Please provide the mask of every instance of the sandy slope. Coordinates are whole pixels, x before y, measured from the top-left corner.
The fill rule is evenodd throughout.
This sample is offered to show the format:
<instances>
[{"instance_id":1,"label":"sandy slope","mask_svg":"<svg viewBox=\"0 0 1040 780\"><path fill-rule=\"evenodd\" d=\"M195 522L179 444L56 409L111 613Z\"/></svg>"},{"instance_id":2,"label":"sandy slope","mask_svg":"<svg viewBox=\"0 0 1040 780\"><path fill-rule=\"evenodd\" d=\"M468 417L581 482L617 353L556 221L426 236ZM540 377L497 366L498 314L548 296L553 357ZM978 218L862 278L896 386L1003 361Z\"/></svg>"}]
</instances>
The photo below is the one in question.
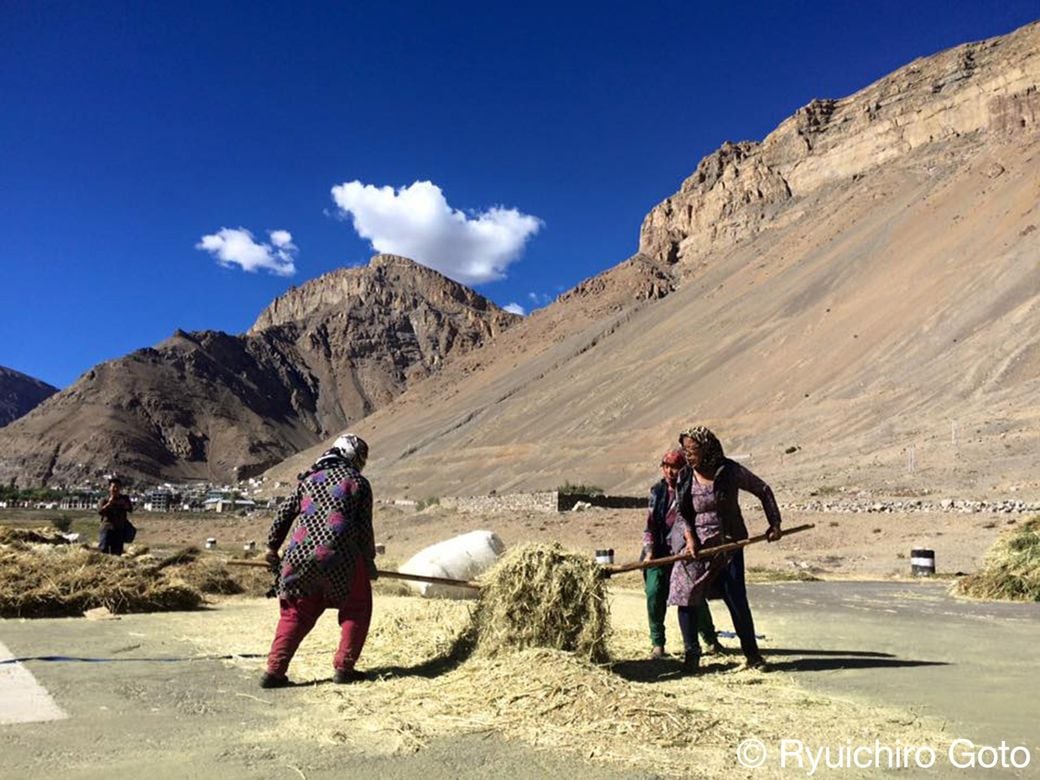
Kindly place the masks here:
<instances>
[{"instance_id":1,"label":"sandy slope","mask_svg":"<svg viewBox=\"0 0 1040 780\"><path fill-rule=\"evenodd\" d=\"M365 420L359 429L373 444L372 473L387 493L423 496L554 487L567 479L627 492L642 488L656 459L687 421L704 421L716 428L733 454L750 455L752 466L792 494L830 482L889 492L906 488L972 496L1019 488L1027 495L1040 493L1036 469L1040 388L1040 208L1040 140L980 146L970 141L917 153L899 166L881 167L853 183L828 187L799 203L799 216L712 260L667 297L636 302L596 319L558 327L557 341L545 337L546 323L557 314L551 307ZM308 451L270 474L284 480L315 454ZM914 472L907 468L910 446L914 449Z\"/></svg>"}]
</instances>

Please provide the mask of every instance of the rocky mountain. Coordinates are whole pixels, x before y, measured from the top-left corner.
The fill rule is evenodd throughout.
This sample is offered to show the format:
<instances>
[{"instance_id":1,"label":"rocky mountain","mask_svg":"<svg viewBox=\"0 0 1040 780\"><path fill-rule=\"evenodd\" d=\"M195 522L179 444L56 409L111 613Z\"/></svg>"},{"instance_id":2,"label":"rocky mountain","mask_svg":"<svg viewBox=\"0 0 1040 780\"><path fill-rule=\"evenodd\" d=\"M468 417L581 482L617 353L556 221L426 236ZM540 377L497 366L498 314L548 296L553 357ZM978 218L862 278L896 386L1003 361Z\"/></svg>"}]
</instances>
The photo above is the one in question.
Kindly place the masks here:
<instances>
[{"instance_id":1,"label":"rocky mountain","mask_svg":"<svg viewBox=\"0 0 1040 780\"><path fill-rule=\"evenodd\" d=\"M42 381L0 365L0 428L24 415L44 400L58 391L58 389Z\"/></svg>"},{"instance_id":2,"label":"rocky mountain","mask_svg":"<svg viewBox=\"0 0 1040 780\"><path fill-rule=\"evenodd\" d=\"M437 370L444 360L478 346L520 320L469 289L403 257L375 256L366 267L337 270L291 290L274 301L243 336L210 331L190 333L179 331L160 344L96 366L71 386L0 432L0 478L26 484L68 482L110 471L141 478L229 480L249 476L338 432L388 402L413 383Z\"/></svg>"},{"instance_id":3,"label":"rocky mountain","mask_svg":"<svg viewBox=\"0 0 1040 780\"><path fill-rule=\"evenodd\" d=\"M371 475L378 492L417 497L553 488L566 480L641 494L655 477L657 459L687 422L704 422L717 430L728 447L788 495L864 490L911 496L944 491L958 497L1005 492L1040 495L1040 69L1040 23L1005 36L962 46L916 61L846 98L811 101L760 142L727 143L703 160L676 193L652 209L642 225L637 256L585 283L483 347L468 353L363 420L358 429L372 443ZM316 453L310 449L268 472L272 481L285 480Z\"/></svg>"}]
</instances>

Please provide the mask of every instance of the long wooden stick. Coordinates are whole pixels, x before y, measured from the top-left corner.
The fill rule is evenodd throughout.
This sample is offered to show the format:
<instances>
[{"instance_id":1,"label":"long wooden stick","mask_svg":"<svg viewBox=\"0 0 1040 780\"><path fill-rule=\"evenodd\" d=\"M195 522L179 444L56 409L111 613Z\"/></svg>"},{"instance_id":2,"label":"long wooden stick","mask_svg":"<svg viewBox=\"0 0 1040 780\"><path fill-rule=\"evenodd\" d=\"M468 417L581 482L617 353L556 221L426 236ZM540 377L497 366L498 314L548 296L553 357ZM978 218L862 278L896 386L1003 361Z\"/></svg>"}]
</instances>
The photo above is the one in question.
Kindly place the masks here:
<instances>
[{"instance_id":1,"label":"long wooden stick","mask_svg":"<svg viewBox=\"0 0 1040 780\"><path fill-rule=\"evenodd\" d=\"M432 583L475 589L479 589L480 585L476 582L430 576L410 574L401 572L377 570L378 577L383 578ZM266 561L257 560L232 559L225 562L230 565L270 568Z\"/></svg>"},{"instance_id":2,"label":"long wooden stick","mask_svg":"<svg viewBox=\"0 0 1040 780\"><path fill-rule=\"evenodd\" d=\"M702 549L695 554L682 554L625 564L607 565L603 566L604 575L608 577L617 574L632 571L637 571L667 565L678 562L706 558L716 555L741 549L751 544L767 540L767 534L763 534L735 542L724 544ZM803 525L781 530L781 539L785 536L814 528L814 524Z\"/></svg>"}]
</instances>

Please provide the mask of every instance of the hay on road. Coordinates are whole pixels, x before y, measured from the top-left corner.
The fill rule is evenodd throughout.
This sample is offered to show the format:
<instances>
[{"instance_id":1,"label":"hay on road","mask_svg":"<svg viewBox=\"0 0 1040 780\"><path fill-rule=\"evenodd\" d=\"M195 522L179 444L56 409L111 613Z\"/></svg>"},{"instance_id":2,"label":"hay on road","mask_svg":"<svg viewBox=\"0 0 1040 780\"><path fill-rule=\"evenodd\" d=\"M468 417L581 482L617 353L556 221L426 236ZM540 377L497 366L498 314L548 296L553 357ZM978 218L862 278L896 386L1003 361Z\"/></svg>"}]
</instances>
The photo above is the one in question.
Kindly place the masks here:
<instances>
[{"instance_id":1,"label":"hay on road","mask_svg":"<svg viewBox=\"0 0 1040 780\"><path fill-rule=\"evenodd\" d=\"M996 541L987 554L982 570L961 579L954 586L955 593L975 598L1020 601L1040 601L1040 517L1034 517L1014 530L1005 533Z\"/></svg>"},{"instance_id":2,"label":"hay on road","mask_svg":"<svg viewBox=\"0 0 1040 780\"><path fill-rule=\"evenodd\" d=\"M277 694L307 710L307 720L289 716L258 737L276 744L290 738L342 741L369 755L413 752L441 738L470 733L492 733L546 750L557 750L662 776L739 776L734 750L741 740L753 735L773 745L786 736L811 734L819 744L872 743L874 739L940 746L946 739L937 726L907 712L838 699L796 687L788 675L743 670L737 660L714 663L719 672L696 677L681 676L679 659L660 662L646 660L645 617L641 609L622 610L608 641L613 665L594 664L569 652L545 648L458 655L458 637L472 630L470 604L385 596L377 601L370 634L359 663L371 680L347 685L307 684L327 681L332 673L332 658L339 641L339 626L330 616L320 620L292 663L288 676L302 685ZM268 649L278 609L268 604L265 620L258 620L258 609L244 605L199 616L179 615L177 631L204 652L237 655L235 663L259 674L263 663L245 657ZM766 767L755 776L777 776Z\"/></svg>"},{"instance_id":3,"label":"hay on road","mask_svg":"<svg viewBox=\"0 0 1040 780\"><path fill-rule=\"evenodd\" d=\"M203 602L201 593L181 578L161 571L161 565L153 556L141 554L146 548L132 548L127 556L121 557L104 554L86 547L70 545L60 534L50 529L27 529L0 527L0 617L52 617L80 615L99 606L115 613L147 612L195 609Z\"/></svg>"},{"instance_id":4,"label":"hay on road","mask_svg":"<svg viewBox=\"0 0 1040 780\"><path fill-rule=\"evenodd\" d=\"M479 651L487 655L536 648L546 648L571 652L595 663L608 661L609 613L605 583L599 566L586 556L564 550L559 544L531 544L520 545L510 551L482 579L480 596L472 617L471 635Z\"/></svg>"}]
</instances>

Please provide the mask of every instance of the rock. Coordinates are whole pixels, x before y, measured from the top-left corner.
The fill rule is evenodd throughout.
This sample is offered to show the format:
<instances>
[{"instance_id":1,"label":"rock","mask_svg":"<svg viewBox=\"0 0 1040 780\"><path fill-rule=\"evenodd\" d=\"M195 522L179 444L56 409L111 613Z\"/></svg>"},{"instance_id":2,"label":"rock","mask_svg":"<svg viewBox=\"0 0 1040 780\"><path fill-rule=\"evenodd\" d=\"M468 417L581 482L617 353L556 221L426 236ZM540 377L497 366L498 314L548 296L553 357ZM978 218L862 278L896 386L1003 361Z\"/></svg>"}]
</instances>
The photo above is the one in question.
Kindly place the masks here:
<instances>
[{"instance_id":1,"label":"rock","mask_svg":"<svg viewBox=\"0 0 1040 780\"><path fill-rule=\"evenodd\" d=\"M691 272L698 262L772 227L790 205L838 181L859 181L873 169L920 148L954 140L981 131L1030 137L1040 117L1040 93L1036 86L1040 65L1034 55L1037 30L1032 24L1004 38L962 45L910 64L845 99L812 100L760 142L724 143L717 151L705 158L677 192L654 208L643 221L638 251L655 259L678 264ZM1005 173L1002 165L993 161L983 171L989 179Z\"/></svg>"},{"instance_id":2,"label":"rock","mask_svg":"<svg viewBox=\"0 0 1040 780\"><path fill-rule=\"evenodd\" d=\"M303 448L320 442L392 400L411 385L438 370L442 361L480 346L520 320L468 288L408 259L380 254L365 267L336 270L291 290L267 306L248 333L238 336L215 331L177 332L163 343L94 367L69 388L51 397L30 416L0 430L0 480L15 478L20 485L76 481L114 470L127 477L222 480L249 478Z\"/></svg>"},{"instance_id":3,"label":"rock","mask_svg":"<svg viewBox=\"0 0 1040 780\"><path fill-rule=\"evenodd\" d=\"M42 381L5 367L0 366L0 428L26 414L45 400L58 391L58 389Z\"/></svg>"}]
</instances>

